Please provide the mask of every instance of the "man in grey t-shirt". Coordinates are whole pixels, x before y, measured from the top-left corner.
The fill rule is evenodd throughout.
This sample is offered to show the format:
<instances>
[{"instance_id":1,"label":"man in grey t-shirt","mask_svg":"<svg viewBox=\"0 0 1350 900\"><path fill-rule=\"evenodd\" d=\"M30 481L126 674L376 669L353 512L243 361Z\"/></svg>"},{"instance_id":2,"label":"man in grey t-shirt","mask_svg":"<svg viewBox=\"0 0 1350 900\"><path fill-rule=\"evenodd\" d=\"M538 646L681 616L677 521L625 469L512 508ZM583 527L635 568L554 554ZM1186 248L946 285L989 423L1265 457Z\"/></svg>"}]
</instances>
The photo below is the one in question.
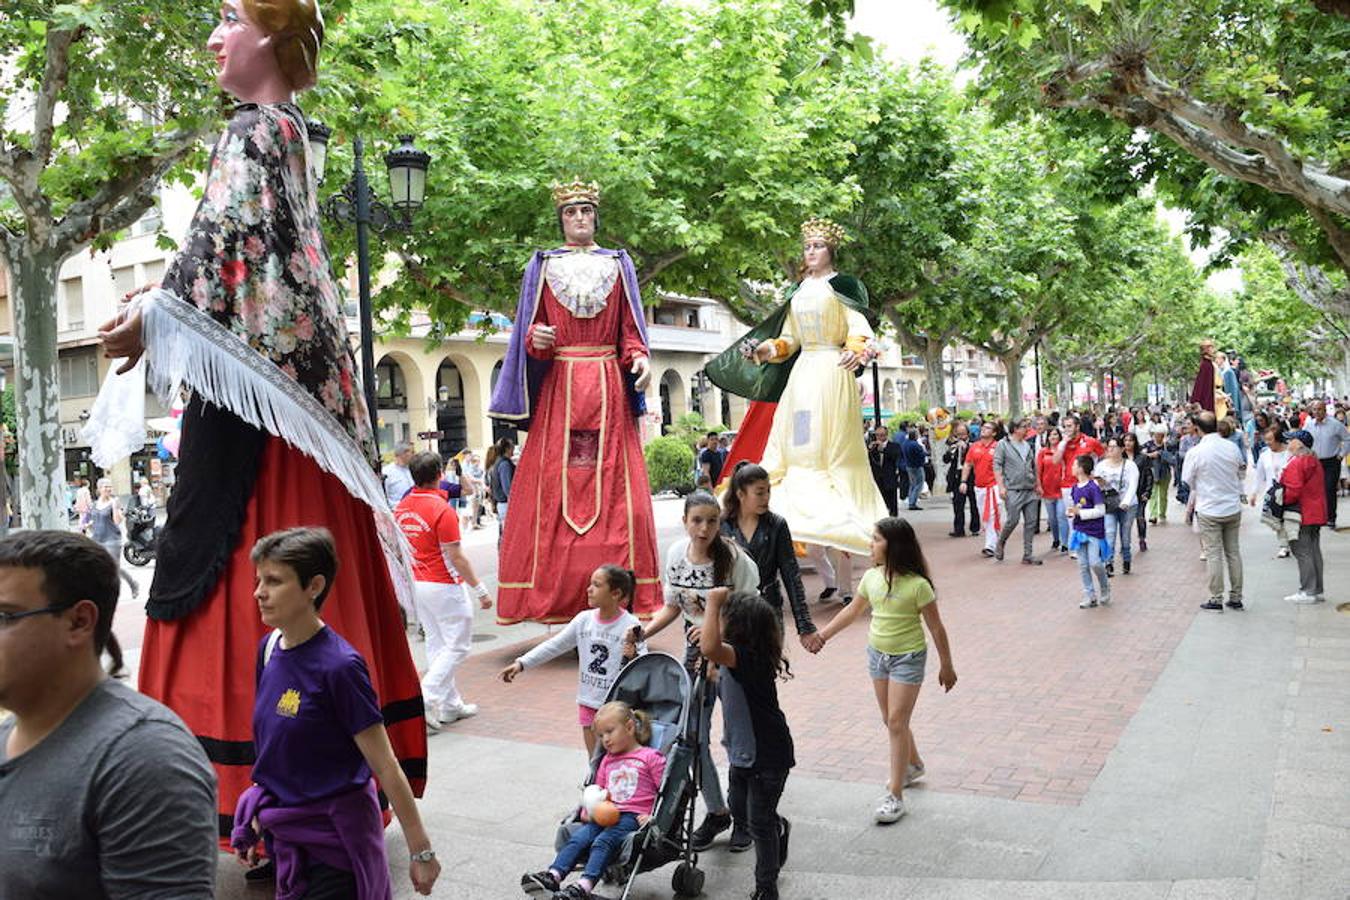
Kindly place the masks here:
<instances>
[{"instance_id":1,"label":"man in grey t-shirt","mask_svg":"<svg viewBox=\"0 0 1350 900\"><path fill-rule=\"evenodd\" d=\"M120 651L110 630L119 587L116 562L95 542L71 532L31 531L0 539L0 707L13 711L0 728L0 900L139 898L189 900L213 897L218 853L214 774L198 742L168 708L108 678L99 664L105 648L120 669Z\"/></svg>"}]
</instances>

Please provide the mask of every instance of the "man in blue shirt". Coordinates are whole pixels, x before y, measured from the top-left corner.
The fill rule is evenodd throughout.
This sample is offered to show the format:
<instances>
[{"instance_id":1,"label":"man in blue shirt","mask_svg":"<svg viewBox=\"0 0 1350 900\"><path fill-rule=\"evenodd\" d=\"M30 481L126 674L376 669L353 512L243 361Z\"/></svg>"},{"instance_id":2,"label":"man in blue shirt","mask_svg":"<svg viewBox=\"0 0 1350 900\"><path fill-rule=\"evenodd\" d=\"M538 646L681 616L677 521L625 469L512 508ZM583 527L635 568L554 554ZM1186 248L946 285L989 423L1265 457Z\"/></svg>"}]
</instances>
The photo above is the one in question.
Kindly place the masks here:
<instances>
[{"instance_id":1,"label":"man in blue shirt","mask_svg":"<svg viewBox=\"0 0 1350 900\"><path fill-rule=\"evenodd\" d=\"M921 510L918 502L924 483L924 467L928 460L927 452L918 438L917 428L910 427L900 442L901 455L908 477L907 510Z\"/></svg>"}]
</instances>

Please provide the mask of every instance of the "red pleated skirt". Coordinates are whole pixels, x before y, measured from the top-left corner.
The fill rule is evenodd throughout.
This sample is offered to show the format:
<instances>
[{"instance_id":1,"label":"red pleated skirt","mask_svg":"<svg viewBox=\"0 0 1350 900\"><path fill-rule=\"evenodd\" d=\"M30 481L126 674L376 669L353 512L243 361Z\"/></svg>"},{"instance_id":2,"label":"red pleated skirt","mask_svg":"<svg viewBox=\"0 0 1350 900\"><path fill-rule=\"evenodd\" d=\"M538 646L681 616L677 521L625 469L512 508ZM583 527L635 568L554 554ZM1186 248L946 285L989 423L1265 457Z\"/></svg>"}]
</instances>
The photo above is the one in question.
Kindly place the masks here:
<instances>
[{"instance_id":1,"label":"red pleated skirt","mask_svg":"<svg viewBox=\"0 0 1350 900\"><path fill-rule=\"evenodd\" d=\"M139 671L139 690L172 708L201 742L217 773L221 836L228 838L238 797L250 784L254 756L251 731L258 644L268 629L262 624L253 594L256 574L249 554L256 540L269 533L294 526L323 526L333 532L339 563L333 586L322 608L322 619L361 653L366 661L395 753L417 797L425 788L427 743L420 686L370 508L354 497L338 479L277 437L270 437L261 455L258 476L238 541L213 592L190 615L175 621L147 620Z\"/></svg>"}]
</instances>

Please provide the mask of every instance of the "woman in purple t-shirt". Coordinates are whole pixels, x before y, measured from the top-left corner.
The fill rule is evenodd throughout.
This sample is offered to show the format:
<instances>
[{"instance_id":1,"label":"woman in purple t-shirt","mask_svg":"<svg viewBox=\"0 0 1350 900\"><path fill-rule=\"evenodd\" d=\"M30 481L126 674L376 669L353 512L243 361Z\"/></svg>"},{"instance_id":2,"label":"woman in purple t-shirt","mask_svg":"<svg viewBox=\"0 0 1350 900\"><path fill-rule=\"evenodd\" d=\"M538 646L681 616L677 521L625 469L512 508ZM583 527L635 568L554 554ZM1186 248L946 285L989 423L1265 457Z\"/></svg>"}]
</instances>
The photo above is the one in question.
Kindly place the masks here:
<instances>
[{"instance_id":1,"label":"woman in purple t-shirt","mask_svg":"<svg viewBox=\"0 0 1350 900\"><path fill-rule=\"evenodd\" d=\"M1111 594L1105 562L1110 553L1105 537L1105 498L1100 486L1091 478L1095 462L1091 455L1079 455L1074 461L1075 486L1070 490L1071 504L1066 510L1066 515L1073 523L1068 545L1077 558L1085 596L1078 606L1085 609L1110 604ZM1094 590L1093 575L1100 584L1100 593Z\"/></svg>"},{"instance_id":2,"label":"woman in purple t-shirt","mask_svg":"<svg viewBox=\"0 0 1350 900\"><path fill-rule=\"evenodd\" d=\"M252 548L258 579L254 594L264 624L277 629L259 645L253 727L256 760L251 773L255 784L239 798L231 844L246 864L257 864L257 843L262 838L276 861L278 894L303 897L315 893L381 900L391 896L389 868L374 778L378 780L402 826L411 854L410 877L417 892L428 895L440 871L406 777L395 758L364 659L348 642L325 625L319 614L338 566L332 534L321 528L294 528L266 535Z\"/></svg>"}]
</instances>

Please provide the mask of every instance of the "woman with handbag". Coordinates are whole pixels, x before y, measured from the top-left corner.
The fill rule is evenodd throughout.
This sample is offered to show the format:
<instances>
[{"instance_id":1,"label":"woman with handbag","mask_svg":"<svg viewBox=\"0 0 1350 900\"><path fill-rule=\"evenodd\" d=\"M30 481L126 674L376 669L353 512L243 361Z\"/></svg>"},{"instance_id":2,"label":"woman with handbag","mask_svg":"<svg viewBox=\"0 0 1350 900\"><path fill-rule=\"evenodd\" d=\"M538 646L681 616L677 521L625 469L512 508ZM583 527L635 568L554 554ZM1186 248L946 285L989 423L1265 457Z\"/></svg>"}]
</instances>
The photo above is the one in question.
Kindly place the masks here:
<instances>
[{"instance_id":1,"label":"woman with handbag","mask_svg":"<svg viewBox=\"0 0 1350 900\"><path fill-rule=\"evenodd\" d=\"M1283 436L1288 445L1290 458L1278 480L1284 488L1283 506L1286 529L1297 519L1297 535L1291 537L1290 546L1298 563L1300 590L1284 599L1297 604L1311 604L1324 602L1323 556L1320 547L1320 530L1328 521L1328 505L1320 463L1312 450L1313 436L1305 429L1286 432Z\"/></svg>"},{"instance_id":2,"label":"woman with handbag","mask_svg":"<svg viewBox=\"0 0 1350 900\"><path fill-rule=\"evenodd\" d=\"M1255 480L1253 489L1248 499L1251 506L1260 508L1271 486L1280 482L1282 474L1292 456L1282 438L1282 433L1278 427L1272 426L1267 428L1262 437L1266 452L1262 453L1255 465ZM1276 532L1279 547L1275 558L1288 558L1291 552L1290 541L1284 527L1277 527Z\"/></svg>"},{"instance_id":3,"label":"woman with handbag","mask_svg":"<svg viewBox=\"0 0 1350 900\"><path fill-rule=\"evenodd\" d=\"M1114 575L1114 559L1117 548L1120 553L1125 575L1131 572L1132 552L1131 544L1134 518L1137 511L1137 492L1139 473L1136 464L1125 456L1123 438L1111 435L1105 443L1105 456L1097 466L1095 476L1102 489L1105 500L1105 535L1108 546L1108 555L1105 562L1108 576Z\"/></svg>"}]
</instances>

